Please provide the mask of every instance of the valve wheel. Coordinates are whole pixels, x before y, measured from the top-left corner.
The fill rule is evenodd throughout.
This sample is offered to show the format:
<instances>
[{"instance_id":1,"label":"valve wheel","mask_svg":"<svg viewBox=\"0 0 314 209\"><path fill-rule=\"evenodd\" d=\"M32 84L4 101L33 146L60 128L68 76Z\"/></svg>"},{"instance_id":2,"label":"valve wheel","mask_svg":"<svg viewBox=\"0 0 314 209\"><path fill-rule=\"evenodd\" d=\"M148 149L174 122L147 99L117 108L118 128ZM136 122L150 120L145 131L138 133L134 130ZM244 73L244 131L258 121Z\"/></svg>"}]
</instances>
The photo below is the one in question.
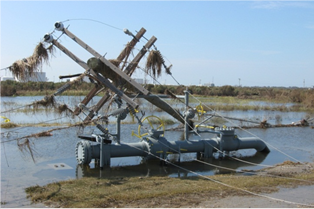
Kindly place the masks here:
<instances>
[{"instance_id":1,"label":"valve wheel","mask_svg":"<svg viewBox=\"0 0 314 209\"><path fill-rule=\"evenodd\" d=\"M207 112L205 111L204 110L204 109L201 103L197 106L196 105L196 109L199 117L203 115L203 114Z\"/></svg>"},{"instance_id":2,"label":"valve wheel","mask_svg":"<svg viewBox=\"0 0 314 209\"><path fill-rule=\"evenodd\" d=\"M164 136L165 130L165 126L163 121L159 117L152 115L153 116L148 116L142 119L142 125L145 122L147 122L152 129L157 130L155 131L162 130L163 132L164 133L160 136ZM141 138L144 136L148 135L148 133L145 133L141 134L141 127L143 126L139 125L138 128L138 134L137 136Z\"/></svg>"}]
</instances>

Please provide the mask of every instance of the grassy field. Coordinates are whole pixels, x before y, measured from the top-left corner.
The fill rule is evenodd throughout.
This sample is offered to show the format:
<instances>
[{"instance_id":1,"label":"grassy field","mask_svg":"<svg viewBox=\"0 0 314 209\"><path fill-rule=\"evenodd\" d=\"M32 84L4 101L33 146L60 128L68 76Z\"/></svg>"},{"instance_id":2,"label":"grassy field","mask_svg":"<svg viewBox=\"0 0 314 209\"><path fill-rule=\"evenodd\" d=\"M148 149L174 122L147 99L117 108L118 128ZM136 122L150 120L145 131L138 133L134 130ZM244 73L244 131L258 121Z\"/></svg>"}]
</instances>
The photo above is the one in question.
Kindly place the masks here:
<instances>
[{"instance_id":1,"label":"grassy field","mask_svg":"<svg viewBox=\"0 0 314 209\"><path fill-rule=\"evenodd\" d=\"M197 207L198 203L210 199L210 197L220 197L236 195L250 195L244 190L256 193L268 193L277 191L279 187L293 187L299 185L314 185L314 169L305 172L294 174L289 173L289 166L301 166L294 163L284 162L282 168L286 167L287 173L281 172L277 177L262 175L253 175L249 176L241 175L217 175L205 177L189 177L181 178L159 177L106 178L108 179L90 178L84 178L53 183L43 186L35 186L27 188L26 192L33 203L41 202L53 207L62 207L93 208L108 207L112 208L117 207L163 207L166 202L169 207Z\"/></svg>"}]
</instances>

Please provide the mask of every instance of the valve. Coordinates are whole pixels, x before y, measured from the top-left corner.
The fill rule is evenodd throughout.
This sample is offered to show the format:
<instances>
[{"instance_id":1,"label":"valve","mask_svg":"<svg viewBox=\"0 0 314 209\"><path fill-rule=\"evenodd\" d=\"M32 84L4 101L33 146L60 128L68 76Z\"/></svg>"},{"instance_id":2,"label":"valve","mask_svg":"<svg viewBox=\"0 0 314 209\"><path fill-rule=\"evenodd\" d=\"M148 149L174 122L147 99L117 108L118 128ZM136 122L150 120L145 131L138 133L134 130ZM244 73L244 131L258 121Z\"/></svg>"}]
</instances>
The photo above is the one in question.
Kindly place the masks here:
<instances>
[{"instance_id":1,"label":"valve","mask_svg":"<svg viewBox=\"0 0 314 209\"><path fill-rule=\"evenodd\" d=\"M5 123L9 123L10 121L7 117L1 116L0 117L3 118Z\"/></svg>"},{"instance_id":2,"label":"valve","mask_svg":"<svg viewBox=\"0 0 314 209\"><path fill-rule=\"evenodd\" d=\"M155 131L160 131L161 129L162 133L161 136L164 136L165 130L165 126L163 122L159 117L152 115L153 116L148 116L141 120L142 124L142 125L139 125L138 128L138 134L135 134L133 130L132 132L132 136L135 136L141 139L145 136L149 134L150 133L145 133L141 134L141 128L143 124L144 122L148 122L149 126Z\"/></svg>"},{"instance_id":3,"label":"valve","mask_svg":"<svg viewBox=\"0 0 314 209\"><path fill-rule=\"evenodd\" d=\"M205 113L207 112L205 111L204 110L204 109L202 105L202 103L200 103L200 104L196 106L196 110L198 115L198 117L200 117Z\"/></svg>"}]
</instances>

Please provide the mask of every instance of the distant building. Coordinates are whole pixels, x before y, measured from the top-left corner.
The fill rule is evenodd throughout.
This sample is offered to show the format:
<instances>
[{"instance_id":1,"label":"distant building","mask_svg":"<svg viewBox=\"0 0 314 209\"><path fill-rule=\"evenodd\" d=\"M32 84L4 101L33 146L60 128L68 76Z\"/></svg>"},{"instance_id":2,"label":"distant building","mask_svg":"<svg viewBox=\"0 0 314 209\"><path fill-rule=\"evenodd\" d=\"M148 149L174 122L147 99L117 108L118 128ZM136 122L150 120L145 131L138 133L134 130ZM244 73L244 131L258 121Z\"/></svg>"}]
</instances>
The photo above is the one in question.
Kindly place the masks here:
<instances>
[{"instance_id":1,"label":"distant building","mask_svg":"<svg viewBox=\"0 0 314 209\"><path fill-rule=\"evenodd\" d=\"M13 77L7 76L3 76L2 78L1 76L1 81L12 80L14 81L15 79Z\"/></svg>"},{"instance_id":2,"label":"distant building","mask_svg":"<svg viewBox=\"0 0 314 209\"><path fill-rule=\"evenodd\" d=\"M202 85L209 87L214 87L215 86L214 83L205 83Z\"/></svg>"},{"instance_id":3,"label":"distant building","mask_svg":"<svg viewBox=\"0 0 314 209\"><path fill-rule=\"evenodd\" d=\"M134 81L140 84L144 84L144 79L138 78L134 78Z\"/></svg>"},{"instance_id":4,"label":"distant building","mask_svg":"<svg viewBox=\"0 0 314 209\"><path fill-rule=\"evenodd\" d=\"M21 82L47 82L48 80L46 76L46 73L44 72L34 72L33 76L26 75L24 80L23 80L16 78L15 79L16 81Z\"/></svg>"}]
</instances>

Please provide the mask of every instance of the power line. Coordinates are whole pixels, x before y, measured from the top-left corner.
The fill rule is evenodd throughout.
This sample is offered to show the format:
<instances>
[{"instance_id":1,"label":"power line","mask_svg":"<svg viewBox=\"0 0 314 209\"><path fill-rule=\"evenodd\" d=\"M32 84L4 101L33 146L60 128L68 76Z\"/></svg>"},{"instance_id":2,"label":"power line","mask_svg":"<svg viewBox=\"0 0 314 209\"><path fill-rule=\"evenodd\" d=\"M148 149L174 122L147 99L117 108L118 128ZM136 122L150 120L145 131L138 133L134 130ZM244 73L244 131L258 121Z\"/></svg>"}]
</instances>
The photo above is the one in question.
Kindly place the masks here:
<instances>
[{"instance_id":1,"label":"power line","mask_svg":"<svg viewBox=\"0 0 314 209\"><path fill-rule=\"evenodd\" d=\"M123 29L119 28L109 24L105 23L104 22L92 19L82 18L77 18L73 19L68 19L60 22L75 21L90 21L99 23L107 26L118 30L122 30L123 32Z\"/></svg>"}]
</instances>

